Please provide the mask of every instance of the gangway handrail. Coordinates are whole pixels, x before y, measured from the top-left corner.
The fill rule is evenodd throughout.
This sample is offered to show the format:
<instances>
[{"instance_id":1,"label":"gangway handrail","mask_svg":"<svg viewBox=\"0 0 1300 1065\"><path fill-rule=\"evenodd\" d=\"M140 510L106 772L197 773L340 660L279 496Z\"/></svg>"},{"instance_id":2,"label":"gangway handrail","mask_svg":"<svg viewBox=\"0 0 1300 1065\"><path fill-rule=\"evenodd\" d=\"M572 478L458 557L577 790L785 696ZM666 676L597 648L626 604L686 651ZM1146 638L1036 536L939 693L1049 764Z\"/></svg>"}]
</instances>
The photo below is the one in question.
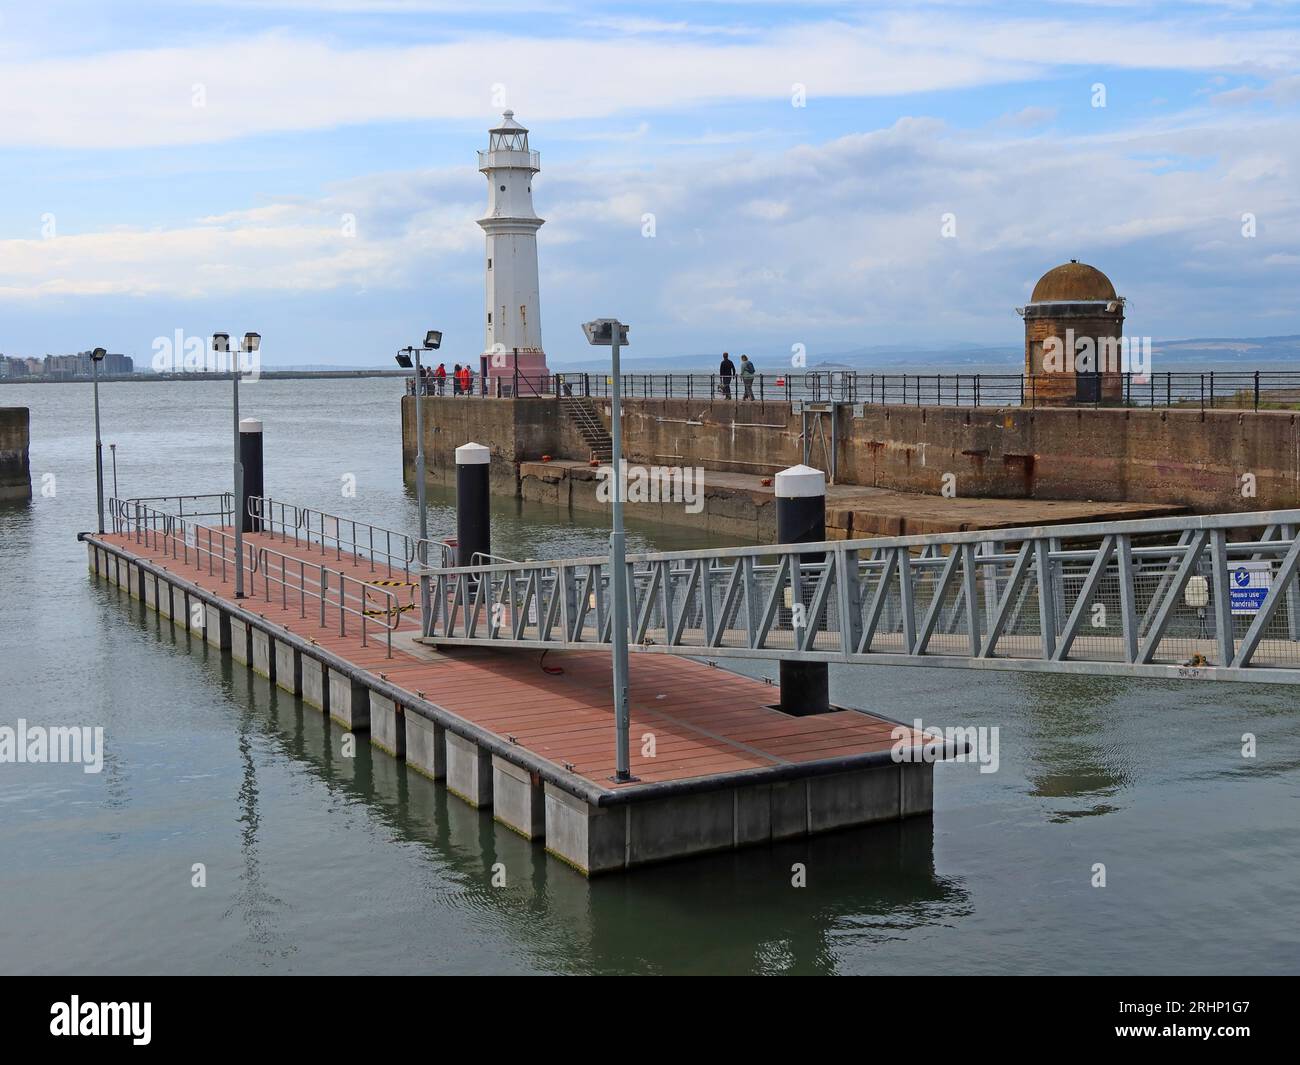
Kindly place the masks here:
<instances>
[{"instance_id":1,"label":"gangway handrail","mask_svg":"<svg viewBox=\"0 0 1300 1065\"><path fill-rule=\"evenodd\" d=\"M222 517L222 524L233 524L234 496L232 492L130 497L120 502L153 505L172 502L176 504L174 511L161 506L155 506L158 510L188 518L203 517ZM186 501L206 503L213 500L217 501L218 509L185 513L185 505Z\"/></svg>"},{"instance_id":2,"label":"gangway handrail","mask_svg":"<svg viewBox=\"0 0 1300 1065\"><path fill-rule=\"evenodd\" d=\"M387 657L392 656L392 634L400 623L400 603L393 592L336 569L245 541L245 571L249 577L248 594L258 595L257 578L261 575L263 599L271 602L271 584L280 585L282 604L287 610L290 590L298 594L301 617L306 618L306 598L318 600L320 624L325 627L329 608L337 612L340 635L347 635L347 614L359 619L363 646L368 646L369 626L374 625L386 632ZM193 552L193 564L201 571L206 558L208 575L215 575L219 568L223 584L227 578L227 565L234 565L236 545L234 534L144 505L140 500L108 500L116 528L145 546L161 548L162 553L189 566ZM299 581L295 586L287 582L296 567ZM309 575L317 580L315 589L308 581ZM337 595L330 597L330 588L337 589ZM274 576L277 563L280 577Z\"/></svg>"},{"instance_id":3,"label":"gangway handrail","mask_svg":"<svg viewBox=\"0 0 1300 1065\"><path fill-rule=\"evenodd\" d=\"M972 666L1153 676L1179 676L1300 683L1300 509L1237 514L1190 516L794 544L628 555L629 637L635 651L793 660ZM431 585L424 636L436 643L560 649L603 648L611 644L611 578L608 555L553 560L484 563L428 570Z\"/></svg>"},{"instance_id":4,"label":"gangway handrail","mask_svg":"<svg viewBox=\"0 0 1300 1065\"><path fill-rule=\"evenodd\" d=\"M320 624L323 628L327 622L327 605L333 605L338 611L340 635L347 635L346 615L350 614L360 620L363 647L368 645L367 624L377 624L386 631L388 658L392 651L392 633L398 626L401 607L395 594L386 588L378 587L338 570L294 556L290 556L266 547L259 547L257 559L257 570L262 576L264 602L271 602L271 587L273 583L281 588L282 609L289 609L289 591L299 592L300 617L306 618L306 597L311 596L320 602ZM313 591L307 583L308 573L316 577L320 592ZM299 583L293 586L288 580L296 563ZM333 601L329 599L331 577L339 593ZM367 602L385 601L386 606L368 608ZM358 606L348 606L349 586ZM274 576L277 559L279 563L279 577ZM256 595L256 580L249 590ZM382 622L375 621L380 616L388 620Z\"/></svg>"},{"instance_id":5,"label":"gangway handrail","mask_svg":"<svg viewBox=\"0 0 1300 1065\"><path fill-rule=\"evenodd\" d=\"M308 543L320 546L323 552L333 545L336 559L341 560L344 549L370 563L371 572L375 572L376 562L385 567L390 578L397 569L409 578L411 566L416 557L416 541L408 534L355 519L267 497L250 496L247 506L248 515L274 535L279 534L286 542L291 535L296 545L305 538ZM350 539L344 537L342 530L347 526L351 532ZM377 536L382 537L382 546L375 545ZM334 532L328 531L326 523L332 523Z\"/></svg>"},{"instance_id":6,"label":"gangway handrail","mask_svg":"<svg viewBox=\"0 0 1300 1065\"><path fill-rule=\"evenodd\" d=\"M444 539L436 539L432 537L417 539L415 546L416 550L415 561L419 564L421 573L425 573L445 569L454 564L456 548ZM443 565L434 567L429 566L426 561L430 556L430 548L437 550L443 561Z\"/></svg>"},{"instance_id":7,"label":"gangway handrail","mask_svg":"<svg viewBox=\"0 0 1300 1065\"><path fill-rule=\"evenodd\" d=\"M1146 536L1185 529L1206 530L1275 525L1300 525L1300 509L1233 514L1191 515L1060 525L1030 526L1002 529L824 541L817 543L754 545L709 549L627 554L627 562L693 561L703 556L725 559L770 557L793 552L820 554L834 549L873 550L984 543L989 540L1010 542L1034 538L1050 538L1058 540L1093 539L1105 534L1124 534ZM608 561L608 554L542 561L512 562L511 566L525 568L546 566L562 562L567 565L588 565ZM482 567L446 567L451 571L469 570Z\"/></svg>"}]
</instances>

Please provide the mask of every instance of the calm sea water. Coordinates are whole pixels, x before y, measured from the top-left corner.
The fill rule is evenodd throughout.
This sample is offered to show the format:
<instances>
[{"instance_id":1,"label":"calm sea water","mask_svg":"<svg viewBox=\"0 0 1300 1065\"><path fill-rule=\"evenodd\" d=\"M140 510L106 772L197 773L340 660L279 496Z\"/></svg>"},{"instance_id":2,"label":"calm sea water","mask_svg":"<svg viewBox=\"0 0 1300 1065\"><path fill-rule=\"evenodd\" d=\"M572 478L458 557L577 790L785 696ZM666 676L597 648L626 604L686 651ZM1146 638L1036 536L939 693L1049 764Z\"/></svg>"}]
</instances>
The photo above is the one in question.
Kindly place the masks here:
<instances>
[{"instance_id":1,"label":"calm sea water","mask_svg":"<svg viewBox=\"0 0 1300 1065\"><path fill-rule=\"evenodd\" d=\"M927 724L999 726L1000 767L984 775L975 764L938 766L934 818L689 861L591 882L363 743L356 758L342 757L339 731L286 695L89 577L77 532L95 526L90 386L5 386L0 403L32 408L31 467L38 494L30 505L0 505L0 723L103 725L107 756L98 776L74 766L0 765L0 968L7 972L815 973L1300 972L1300 708L1293 690L885 667L831 670L836 701ZM263 382L241 389L243 411L265 420L269 493L414 531L414 497L401 483L396 381L337 382ZM122 495L219 490L230 484L229 385L168 383L103 386L104 441L116 443ZM606 533L594 517L497 501L493 543L512 558L600 552ZM689 530L635 527L632 547L683 548L711 543ZM435 496L431 528L452 528L446 496ZM1258 758L1241 757L1243 733L1258 736ZM193 864L206 865L207 887L191 887ZM793 864L807 866L807 887L791 886ZM491 866L506 866L507 885L493 888ZM1092 887L1094 864L1106 865L1106 887ZM356 498L340 494L347 474L356 477Z\"/></svg>"}]
</instances>

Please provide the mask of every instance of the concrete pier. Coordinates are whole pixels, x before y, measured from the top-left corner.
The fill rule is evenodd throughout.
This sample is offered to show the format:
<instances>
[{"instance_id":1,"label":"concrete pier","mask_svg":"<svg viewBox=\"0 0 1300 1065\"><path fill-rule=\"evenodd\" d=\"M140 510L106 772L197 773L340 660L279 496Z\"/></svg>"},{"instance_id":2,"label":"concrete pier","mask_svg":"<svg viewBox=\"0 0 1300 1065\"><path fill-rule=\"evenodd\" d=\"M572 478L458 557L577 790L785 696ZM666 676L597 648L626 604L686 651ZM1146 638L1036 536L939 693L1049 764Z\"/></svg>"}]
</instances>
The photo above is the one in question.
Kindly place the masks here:
<instances>
[{"instance_id":1,"label":"concrete pier","mask_svg":"<svg viewBox=\"0 0 1300 1065\"><path fill-rule=\"evenodd\" d=\"M369 696L370 702L370 742L395 758L404 759L406 751L406 732L400 705L387 696L371 691Z\"/></svg>"},{"instance_id":2,"label":"concrete pier","mask_svg":"<svg viewBox=\"0 0 1300 1065\"><path fill-rule=\"evenodd\" d=\"M188 598L184 589L174 584L171 588L171 618L173 626L183 631L189 631L190 627Z\"/></svg>"},{"instance_id":3,"label":"concrete pier","mask_svg":"<svg viewBox=\"0 0 1300 1065\"><path fill-rule=\"evenodd\" d=\"M253 662L251 640L251 625L243 619L230 614L225 616L229 632L229 644L228 649L233 659L242 664L251 666Z\"/></svg>"},{"instance_id":4,"label":"concrete pier","mask_svg":"<svg viewBox=\"0 0 1300 1065\"><path fill-rule=\"evenodd\" d=\"M291 642L275 638L274 643L275 667L275 683L283 690L295 695L303 695L302 674L302 654Z\"/></svg>"},{"instance_id":5,"label":"concrete pier","mask_svg":"<svg viewBox=\"0 0 1300 1065\"><path fill-rule=\"evenodd\" d=\"M446 735L446 785L449 791L457 795L476 808L490 808L493 803L492 753L469 740L448 731Z\"/></svg>"},{"instance_id":6,"label":"concrete pier","mask_svg":"<svg viewBox=\"0 0 1300 1065\"><path fill-rule=\"evenodd\" d=\"M390 651L371 634L363 646L360 632L340 633L338 622L263 598L250 583L250 599L233 599L233 572L224 580L199 564L184 568L165 548L111 535L82 534L88 542L88 570L127 589L163 614L328 715L327 730L369 731L376 769L397 777L408 768L440 782L459 798L588 876L709 852L929 813L933 802L932 764L894 760L895 735L901 732L913 749L923 741L911 729L870 714L840 710L796 719L771 708L772 689L762 683L688 660L642 655L632 659L633 735L655 735L658 753L634 755L635 783L614 784L608 656L596 651L568 651L554 657L560 669L541 673L530 655L494 651L436 652L411 639L416 627L404 616L407 637ZM370 566L338 560L365 579Z\"/></svg>"},{"instance_id":7,"label":"concrete pier","mask_svg":"<svg viewBox=\"0 0 1300 1065\"><path fill-rule=\"evenodd\" d=\"M406 762L409 766L436 781L444 780L446 776L446 730L442 725L414 713L404 714Z\"/></svg>"},{"instance_id":8,"label":"concrete pier","mask_svg":"<svg viewBox=\"0 0 1300 1065\"><path fill-rule=\"evenodd\" d=\"M1190 511L1208 513L1300 507L1300 488L1292 458L1300 447L1300 419L1292 410L1092 409L842 403L819 405L838 425L836 485L828 495L829 527L845 529L851 511L853 536L893 535L1123 518ZM752 404L711 398L623 398L624 457L631 464L705 469L707 485L704 514L690 513L678 504L629 503L628 516L747 536L770 543L775 529L770 482L776 471L805 461L803 412L781 398ZM494 492L604 511L595 494L595 471L586 471L592 450L560 403L550 398L464 400L427 396L423 421L429 482L451 486L456 478L453 454L444 441L476 440L491 450L490 481ZM415 447L414 397L402 402L404 473L413 479ZM1257 496L1243 498L1238 477L1246 469L1256 474ZM609 424L609 401L592 399L604 424ZM944 497L945 477L955 477L958 498Z\"/></svg>"},{"instance_id":9,"label":"concrete pier","mask_svg":"<svg viewBox=\"0 0 1300 1065\"><path fill-rule=\"evenodd\" d=\"M156 597L157 601L156 608L161 616L171 619L173 610L172 585L166 578L158 577L156 581Z\"/></svg>"},{"instance_id":10,"label":"concrete pier","mask_svg":"<svg viewBox=\"0 0 1300 1065\"><path fill-rule=\"evenodd\" d=\"M538 775L497 755L493 755L491 760L492 780L492 803L494 818L530 840L541 840L545 834L545 795L543 783Z\"/></svg>"},{"instance_id":11,"label":"concrete pier","mask_svg":"<svg viewBox=\"0 0 1300 1065\"><path fill-rule=\"evenodd\" d=\"M876 768L766 784L744 785L635 803L599 807L550 784L545 785L545 849L589 876L680 857L903 818L932 810L933 765L918 763L884 764Z\"/></svg>"},{"instance_id":12,"label":"concrete pier","mask_svg":"<svg viewBox=\"0 0 1300 1065\"><path fill-rule=\"evenodd\" d=\"M270 633L260 628L250 627L251 660L250 664L254 671L272 681L276 680L275 668L276 662L273 646L273 638Z\"/></svg>"},{"instance_id":13,"label":"concrete pier","mask_svg":"<svg viewBox=\"0 0 1300 1065\"><path fill-rule=\"evenodd\" d=\"M26 500L32 498L29 455L30 431L30 410L25 407L0 407L0 500Z\"/></svg>"},{"instance_id":14,"label":"concrete pier","mask_svg":"<svg viewBox=\"0 0 1300 1065\"><path fill-rule=\"evenodd\" d=\"M365 731L369 729L370 715L369 693L362 683L346 673L332 667L328 669L329 681L329 705L328 712L331 718L352 731Z\"/></svg>"},{"instance_id":15,"label":"concrete pier","mask_svg":"<svg viewBox=\"0 0 1300 1065\"><path fill-rule=\"evenodd\" d=\"M330 689L327 667L318 659L308 654L299 655L301 694L304 702L328 714Z\"/></svg>"}]
</instances>

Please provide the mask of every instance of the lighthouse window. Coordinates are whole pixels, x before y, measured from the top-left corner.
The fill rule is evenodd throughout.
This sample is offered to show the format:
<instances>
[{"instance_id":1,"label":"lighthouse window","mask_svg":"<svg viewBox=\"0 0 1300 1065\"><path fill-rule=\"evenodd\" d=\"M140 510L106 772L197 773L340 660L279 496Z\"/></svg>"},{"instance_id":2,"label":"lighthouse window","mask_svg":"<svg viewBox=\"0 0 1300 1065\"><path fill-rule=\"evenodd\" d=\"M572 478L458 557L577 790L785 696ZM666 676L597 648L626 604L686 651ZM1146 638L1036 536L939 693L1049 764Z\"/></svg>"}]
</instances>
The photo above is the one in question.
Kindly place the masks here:
<instances>
[{"instance_id":1,"label":"lighthouse window","mask_svg":"<svg viewBox=\"0 0 1300 1065\"><path fill-rule=\"evenodd\" d=\"M504 184L500 186L500 191L506 191L506 187Z\"/></svg>"},{"instance_id":2,"label":"lighthouse window","mask_svg":"<svg viewBox=\"0 0 1300 1065\"><path fill-rule=\"evenodd\" d=\"M492 313L488 311L487 316L487 320L488 324L492 324Z\"/></svg>"},{"instance_id":3,"label":"lighthouse window","mask_svg":"<svg viewBox=\"0 0 1300 1065\"><path fill-rule=\"evenodd\" d=\"M489 270L492 269L492 259L488 257L487 263L487 267Z\"/></svg>"}]
</instances>

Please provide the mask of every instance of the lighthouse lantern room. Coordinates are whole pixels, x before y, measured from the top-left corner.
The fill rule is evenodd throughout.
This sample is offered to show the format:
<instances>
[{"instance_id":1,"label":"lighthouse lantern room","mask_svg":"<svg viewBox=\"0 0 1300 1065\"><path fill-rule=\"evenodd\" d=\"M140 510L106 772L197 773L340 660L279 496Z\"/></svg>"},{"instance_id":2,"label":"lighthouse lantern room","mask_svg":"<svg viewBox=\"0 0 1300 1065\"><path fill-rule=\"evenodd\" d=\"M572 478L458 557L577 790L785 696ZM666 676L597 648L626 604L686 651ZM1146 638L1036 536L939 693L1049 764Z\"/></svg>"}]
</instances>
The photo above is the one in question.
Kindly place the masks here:
<instances>
[{"instance_id":1,"label":"lighthouse lantern room","mask_svg":"<svg viewBox=\"0 0 1300 1065\"><path fill-rule=\"evenodd\" d=\"M532 178L540 171L539 153L529 148L528 130L514 120L513 111L506 110L499 125L489 131L489 149L478 153L479 167L489 184L488 211L478 222L486 233L486 339L483 361L486 382L500 379L501 394L509 394L517 381L521 395L546 392L549 377L541 337L536 232L545 221L534 213L531 192Z\"/></svg>"}]
</instances>

